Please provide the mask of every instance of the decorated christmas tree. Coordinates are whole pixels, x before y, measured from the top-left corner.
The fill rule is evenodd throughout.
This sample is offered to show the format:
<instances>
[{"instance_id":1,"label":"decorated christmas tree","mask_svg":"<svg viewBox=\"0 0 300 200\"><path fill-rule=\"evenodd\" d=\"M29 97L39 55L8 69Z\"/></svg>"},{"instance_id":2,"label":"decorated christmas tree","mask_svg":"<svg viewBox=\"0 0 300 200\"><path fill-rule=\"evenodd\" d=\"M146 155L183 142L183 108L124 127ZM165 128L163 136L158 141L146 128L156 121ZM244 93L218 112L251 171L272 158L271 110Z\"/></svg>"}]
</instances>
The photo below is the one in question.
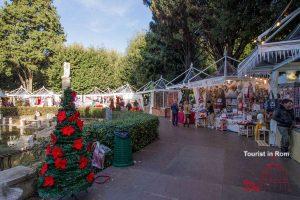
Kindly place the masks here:
<instances>
[{"instance_id":1,"label":"decorated christmas tree","mask_svg":"<svg viewBox=\"0 0 300 200\"><path fill-rule=\"evenodd\" d=\"M94 178L94 174L91 167L91 143L86 142L83 136L83 122L80 118L80 114L75 107L74 101L76 97L76 93L70 89L66 89L64 92L64 96L62 100L61 107L58 112L57 117L57 124L55 129L51 136L51 141L46 148L46 158L39 171L38 190L40 196L46 198L54 198L70 196L85 190L92 185Z\"/></svg>"}]
</instances>

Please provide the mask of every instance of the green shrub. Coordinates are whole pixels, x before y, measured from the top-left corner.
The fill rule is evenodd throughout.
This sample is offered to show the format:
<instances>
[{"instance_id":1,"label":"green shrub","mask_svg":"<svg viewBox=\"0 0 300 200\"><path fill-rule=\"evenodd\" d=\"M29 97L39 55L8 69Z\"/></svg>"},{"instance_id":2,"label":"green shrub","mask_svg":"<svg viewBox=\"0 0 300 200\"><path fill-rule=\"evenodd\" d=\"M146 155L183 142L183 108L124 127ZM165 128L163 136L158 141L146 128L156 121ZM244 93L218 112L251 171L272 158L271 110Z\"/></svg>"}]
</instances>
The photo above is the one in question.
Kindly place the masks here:
<instances>
[{"instance_id":1,"label":"green shrub","mask_svg":"<svg viewBox=\"0 0 300 200\"><path fill-rule=\"evenodd\" d=\"M143 113L135 112L128 112L118 113L114 112L114 116L119 115L118 118L111 121L96 122L86 126L85 129L88 133L89 132L91 137L97 139L101 143L113 149L114 149L114 133L116 130L123 131L128 131L131 136L133 144L133 151L135 152L140 150L158 138L158 130L159 122L158 117Z\"/></svg>"},{"instance_id":2,"label":"green shrub","mask_svg":"<svg viewBox=\"0 0 300 200\"><path fill-rule=\"evenodd\" d=\"M105 109L99 108L94 108L86 107L84 108L80 108L78 109L82 118L105 118Z\"/></svg>"},{"instance_id":3,"label":"green shrub","mask_svg":"<svg viewBox=\"0 0 300 200\"><path fill-rule=\"evenodd\" d=\"M15 116L30 115L34 115L36 111L39 111L42 115L46 115L47 113L51 113L56 114L58 109L57 107L28 107L20 106L18 107L0 107L0 110L4 117Z\"/></svg>"}]
</instances>

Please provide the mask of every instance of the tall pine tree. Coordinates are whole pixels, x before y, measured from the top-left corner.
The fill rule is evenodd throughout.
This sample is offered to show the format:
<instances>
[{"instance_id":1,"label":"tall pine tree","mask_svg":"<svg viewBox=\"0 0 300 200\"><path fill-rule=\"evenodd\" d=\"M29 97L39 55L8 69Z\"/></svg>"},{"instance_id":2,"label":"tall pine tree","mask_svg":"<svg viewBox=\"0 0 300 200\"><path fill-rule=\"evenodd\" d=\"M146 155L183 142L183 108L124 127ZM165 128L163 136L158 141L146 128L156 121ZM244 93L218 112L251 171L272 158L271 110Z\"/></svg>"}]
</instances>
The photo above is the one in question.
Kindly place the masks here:
<instances>
[{"instance_id":1,"label":"tall pine tree","mask_svg":"<svg viewBox=\"0 0 300 200\"><path fill-rule=\"evenodd\" d=\"M59 46L65 41L65 37L63 29L60 23L59 17L55 8L52 0L13 0L9 1L5 1L3 8L0 11L0 72L3 72L9 76L17 75L21 84L31 92L33 88L33 80L42 77L51 62L51 57L56 51Z\"/></svg>"}]
</instances>

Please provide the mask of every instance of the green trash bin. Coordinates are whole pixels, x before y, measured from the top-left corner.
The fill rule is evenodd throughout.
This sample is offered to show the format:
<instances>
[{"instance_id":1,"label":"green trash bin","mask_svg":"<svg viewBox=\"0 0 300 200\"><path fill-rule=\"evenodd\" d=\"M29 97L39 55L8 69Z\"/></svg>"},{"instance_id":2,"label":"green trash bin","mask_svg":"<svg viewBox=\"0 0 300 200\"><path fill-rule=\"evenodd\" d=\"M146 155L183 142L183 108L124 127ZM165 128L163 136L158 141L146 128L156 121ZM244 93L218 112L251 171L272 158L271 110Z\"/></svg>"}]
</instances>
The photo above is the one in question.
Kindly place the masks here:
<instances>
[{"instance_id":1,"label":"green trash bin","mask_svg":"<svg viewBox=\"0 0 300 200\"><path fill-rule=\"evenodd\" d=\"M118 167L125 167L133 165L132 152L132 142L129 133L125 131L115 131L114 136L114 153L113 166Z\"/></svg>"}]
</instances>

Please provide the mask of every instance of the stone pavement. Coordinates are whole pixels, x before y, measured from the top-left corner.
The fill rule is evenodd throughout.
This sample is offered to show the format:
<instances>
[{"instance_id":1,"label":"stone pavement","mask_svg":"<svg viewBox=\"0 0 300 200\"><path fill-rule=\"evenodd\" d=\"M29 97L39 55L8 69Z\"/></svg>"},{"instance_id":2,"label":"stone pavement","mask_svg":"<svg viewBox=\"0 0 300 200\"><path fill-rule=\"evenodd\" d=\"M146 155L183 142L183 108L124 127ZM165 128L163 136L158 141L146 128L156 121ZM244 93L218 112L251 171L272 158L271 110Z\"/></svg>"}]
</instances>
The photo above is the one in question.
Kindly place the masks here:
<instances>
[{"instance_id":1,"label":"stone pavement","mask_svg":"<svg viewBox=\"0 0 300 200\"><path fill-rule=\"evenodd\" d=\"M79 196L79 199L93 200L165 200L169 199L174 200L180 199L187 200L213 200L217 199L228 200L270 200L300 200L300 164L291 159L285 158L275 158L265 157L253 158L245 157L243 151L273 151L278 150L267 147L258 147L252 138L247 138L243 136L239 136L235 133L225 133L213 130L190 127L191 128L173 127L166 119L160 119L160 139L145 148L141 151L134 154L135 165L127 168L118 168L110 167L99 174L108 174L112 177L111 181L103 185L95 184L89 189L89 193L84 193ZM254 191L245 191L251 187ZM245 183L253 183L253 187ZM261 191L256 191L259 186Z\"/></svg>"}]
</instances>

